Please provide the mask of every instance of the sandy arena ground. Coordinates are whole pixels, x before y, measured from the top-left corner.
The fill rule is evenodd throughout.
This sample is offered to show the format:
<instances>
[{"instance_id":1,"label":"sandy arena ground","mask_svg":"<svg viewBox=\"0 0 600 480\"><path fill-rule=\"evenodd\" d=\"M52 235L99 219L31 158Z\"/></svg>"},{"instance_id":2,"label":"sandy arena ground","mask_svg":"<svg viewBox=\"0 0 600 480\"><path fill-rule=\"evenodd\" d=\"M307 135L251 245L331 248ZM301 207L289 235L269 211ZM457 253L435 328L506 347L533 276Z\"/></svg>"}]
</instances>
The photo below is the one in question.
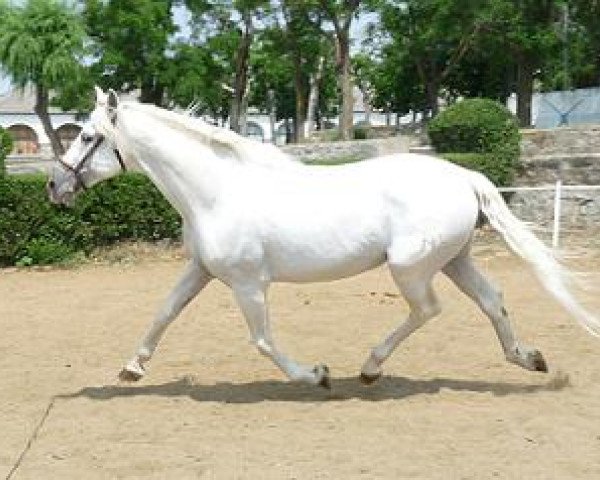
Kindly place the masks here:
<instances>
[{"instance_id":1,"label":"sandy arena ground","mask_svg":"<svg viewBox=\"0 0 600 480\"><path fill-rule=\"evenodd\" d=\"M332 284L274 286L271 295L274 332L283 350L304 362L329 364L334 379L331 392L290 383L251 346L246 328L228 290L215 281L188 308L168 332L151 363L148 376L137 385L120 385L115 377L184 264L181 259L164 257L110 265L88 265L69 270L31 271L6 270L0 273L0 478L7 476L31 439L31 443L11 479L437 479L600 479L600 341L587 334L541 290L525 266L502 249L479 247L477 262L504 291L507 305L522 340L541 349L553 370L548 374L531 373L506 363L489 322L442 276L435 283L445 311L407 341L385 365L385 376L375 387L361 387L356 375L370 348L388 333L407 312L384 268ZM600 286L600 254L590 250L575 262L592 272L591 281ZM590 308L600 312L600 298L588 293L583 297ZM54 402L36 437L32 436L54 397Z\"/></svg>"}]
</instances>

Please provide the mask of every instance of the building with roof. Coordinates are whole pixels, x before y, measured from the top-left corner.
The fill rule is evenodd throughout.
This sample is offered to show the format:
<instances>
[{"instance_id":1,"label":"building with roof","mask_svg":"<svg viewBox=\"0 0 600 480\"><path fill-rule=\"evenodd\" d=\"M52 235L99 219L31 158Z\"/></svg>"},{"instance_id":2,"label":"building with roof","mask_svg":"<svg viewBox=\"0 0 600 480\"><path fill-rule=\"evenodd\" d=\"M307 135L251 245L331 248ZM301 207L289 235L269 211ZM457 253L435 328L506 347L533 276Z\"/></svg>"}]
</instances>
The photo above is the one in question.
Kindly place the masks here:
<instances>
[{"instance_id":1,"label":"building with roof","mask_svg":"<svg viewBox=\"0 0 600 480\"><path fill-rule=\"evenodd\" d=\"M51 159L53 155L48 137L38 116L34 113L35 97L33 90L27 87L24 91L12 88L0 92L0 126L11 134L13 141L13 148L9 156L9 171L40 171L39 162ZM59 109L51 107L50 112L53 126L65 148L76 138L80 131L85 118L75 112L64 112Z\"/></svg>"}]
</instances>

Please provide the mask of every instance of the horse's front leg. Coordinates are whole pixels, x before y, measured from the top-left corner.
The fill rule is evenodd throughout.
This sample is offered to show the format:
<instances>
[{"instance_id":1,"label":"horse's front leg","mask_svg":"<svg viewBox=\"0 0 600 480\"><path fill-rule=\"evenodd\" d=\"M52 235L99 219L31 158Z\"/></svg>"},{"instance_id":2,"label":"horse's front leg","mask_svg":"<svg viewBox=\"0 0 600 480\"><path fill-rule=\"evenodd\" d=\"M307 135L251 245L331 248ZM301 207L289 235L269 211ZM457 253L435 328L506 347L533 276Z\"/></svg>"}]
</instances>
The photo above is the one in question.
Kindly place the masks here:
<instances>
[{"instance_id":1,"label":"horse's front leg","mask_svg":"<svg viewBox=\"0 0 600 480\"><path fill-rule=\"evenodd\" d=\"M260 353L270 358L290 380L304 382L330 388L329 369L324 365L319 365L312 367L299 364L286 356L278 350L272 338L269 321L266 299L266 286L233 286L235 298L246 320L254 342Z\"/></svg>"},{"instance_id":2,"label":"horse's front leg","mask_svg":"<svg viewBox=\"0 0 600 480\"><path fill-rule=\"evenodd\" d=\"M147 330L134 356L126 365L119 374L120 379L126 381L138 381L145 373L144 364L149 361L157 345L169 324L176 318L181 311L206 285L213 278L201 265L192 259L190 260L176 286L159 312Z\"/></svg>"}]
</instances>

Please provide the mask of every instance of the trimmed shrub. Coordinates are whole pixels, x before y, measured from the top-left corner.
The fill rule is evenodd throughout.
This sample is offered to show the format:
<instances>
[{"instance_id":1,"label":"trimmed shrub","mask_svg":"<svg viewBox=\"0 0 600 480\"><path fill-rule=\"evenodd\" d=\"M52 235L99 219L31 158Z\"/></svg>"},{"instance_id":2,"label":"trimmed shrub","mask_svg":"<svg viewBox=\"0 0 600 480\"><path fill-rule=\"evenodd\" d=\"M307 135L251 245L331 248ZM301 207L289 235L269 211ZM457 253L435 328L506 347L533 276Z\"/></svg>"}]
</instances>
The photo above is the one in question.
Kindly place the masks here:
<instances>
[{"instance_id":1,"label":"trimmed shrub","mask_svg":"<svg viewBox=\"0 0 600 480\"><path fill-rule=\"evenodd\" d=\"M520 134L516 120L510 111L498 102L487 99L467 99L453 105L431 120L428 126L428 133L434 149L445 158L485 174L497 185L505 185L511 182L520 155Z\"/></svg>"},{"instance_id":2,"label":"trimmed shrub","mask_svg":"<svg viewBox=\"0 0 600 480\"><path fill-rule=\"evenodd\" d=\"M514 169L510 163L505 161L503 157L494 153L446 153L442 155L444 159L461 166L481 173L485 175L496 185L507 185L513 177Z\"/></svg>"},{"instance_id":3,"label":"trimmed shrub","mask_svg":"<svg viewBox=\"0 0 600 480\"><path fill-rule=\"evenodd\" d=\"M153 241L165 238L178 239L181 234L181 224L179 216L147 178L136 174L127 174L98 185L78 198L73 208L57 207L48 201L45 189L46 178L42 176L11 176L0 180L0 266L61 263L77 252L90 253L94 248L125 240Z\"/></svg>"},{"instance_id":4,"label":"trimmed shrub","mask_svg":"<svg viewBox=\"0 0 600 480\"><path fill-rule=\"evenodd\" d=\"M0 177L5 175L5 160L8 155L12 150L13 142L11 135L7 131L0 127Z\"/></svg>"}]
</instances>

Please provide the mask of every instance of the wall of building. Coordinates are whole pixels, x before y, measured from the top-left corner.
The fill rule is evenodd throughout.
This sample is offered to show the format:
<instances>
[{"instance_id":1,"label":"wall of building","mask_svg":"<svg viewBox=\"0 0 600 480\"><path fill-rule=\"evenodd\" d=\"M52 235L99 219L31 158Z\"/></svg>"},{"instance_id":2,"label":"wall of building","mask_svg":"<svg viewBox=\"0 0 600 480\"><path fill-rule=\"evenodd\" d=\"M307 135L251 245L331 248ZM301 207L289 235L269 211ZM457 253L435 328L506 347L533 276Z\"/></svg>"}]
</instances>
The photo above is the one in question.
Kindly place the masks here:
<instances>
[{"instance_id":1,"label":"wall of building","mask_svg":"<svg viewBox=\"0 0 600 480\"><path fill-rule=\"evenodd\" d=\"M45 132L42 124L38 116L32 113L5 113L0 114L0 127L7 129L14 125L24 125L31 128L35 133L40 147L39 156L43 158L51 158L52 154L49 140ZM66 124L71 124L81 126L83 122L73 114L69 113L52 113L52 125L55 130Z\"/></svg>"}]
</instances>

